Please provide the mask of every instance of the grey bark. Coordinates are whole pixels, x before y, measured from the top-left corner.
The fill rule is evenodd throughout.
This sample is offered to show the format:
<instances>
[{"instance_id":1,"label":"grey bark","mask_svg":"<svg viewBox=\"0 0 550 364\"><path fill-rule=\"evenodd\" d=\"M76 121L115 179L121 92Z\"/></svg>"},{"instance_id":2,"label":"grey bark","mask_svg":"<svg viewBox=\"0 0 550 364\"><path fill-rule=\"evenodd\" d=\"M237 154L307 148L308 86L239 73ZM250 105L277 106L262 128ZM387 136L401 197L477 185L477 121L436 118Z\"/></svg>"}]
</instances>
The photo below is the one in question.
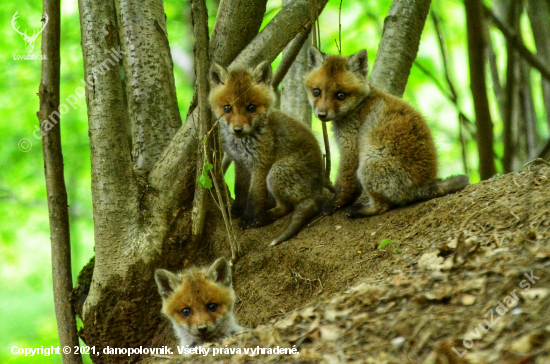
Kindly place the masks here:
<instances>
[{"instance_id":1,"label":"grey bark","mask_svg":"<svg viewBox=\"0 0 550 364\"><path fill-rule=\"evenodd\" d=\"M282 86L280 102L280 109L299 120L303 122L311 128L312 124L312 114L306 91L303 85L303 79L308 67L308 49L310 42L309 32L303 32L296 37L287 47L283 55L283 57L295 46L302 44L294 61L282 81ZM283 6L294 0L283 0Z\"/></svg>"},{"instance_id":2,"label":"grey bark","mask_svg":"<svg viewBox=\"0 0 550 364\"><path fill-rule=\"evenodd\" d=\"M173 71L173 65L168 42L163 4L163 0L155 0L144 2L140 0L115 0L119 39L122 51L125 52L123 59L129 113L132 129L132 154L134 165L134 170L140 175L146 175L182 124L177 102Z\"/></svg>"},{"instance_id":3,"label":"grey bark","mask_svg":"<svg viewBox=\"0 0 550 364\"><path fill-rule=\"evenodd\" d=\"M72 348L79 345L74 310L69 300L73 286L72 281L70 231L66 186L64 181L63 160L61 141L59 116L49 119L51 115L59 110L60 100L60 0L43 0L43 13L49 16L48 26L44 30L42 37L42 54L47 57L42 61L42 73L39 91L40 103L40 110L37 114L41 129L46 131L42 138L42 144L49 214L54 302L58 330L59 342L62 347L67 346ZM82 364L81 354L68 353L62 353L63 363L68 364Z\"/></svg>"},{"instance_id":4,"label":"grey bark","mask_svg":"<svg viewBox=\"0 0 550 364\"><path fill-rule=\"evenodd\" d=\"M212 31L212 38L210 44L210 52L212 61L216 62L224 66L228 66L249 43L257 35L263 19L263 14L265 13L267 0L222 0L218 10L218 15Z\"/></svg>"},{"instance_id":5,"label":"grey bark","mask_svg":"<svg viewBox=\"0 0 550 364\"><path fill-rule=\"evenodd\" d=\"M550 69L550 2L542 2L538 0L527 0L527 12L529 17L537 51L537 57L547 65ZM547 122L550 127L550 80L542 78L542 89Z\"/></svg>"},{"instance_id":6,"label":"grey bark","mask_svg":"<svg viewBox=\"0 0 550 364\"><path fill-rule=\"evenodd\" d=\"M384 28L373 70L370 79L372 84L378 88L386 92L399 97L403 95L405 89L412 65L416 57L422 32L429 11L431 0L394 0L384 22Z\"/></svg>"},{"instance_id":7,"label":"grey bark","mask_svg":"<svg viewBox=\"0 0 550 364\"><path fill-rule=\"evenodd\" d=\"M94 218L95 268L90 290L83 309L83 321L87 320L87 313L96 314L91 308L95 308L99 300L100 292L113 275L124 275L131 260L126 258L135 254L138 247L136 243L139 205L137 199L137 187L133 176L131 155L126 134L122 88L118 66L109 66L108 58L112 60L111 49L118 48L115 25L115 10L113 2L108 0L79 0L79 7L82 37L82 45L85 73L85 78L89 85L86 91L91 157L93 214ZM89 322L94 322L91 316Z\"/></svg>"}]
</instances>

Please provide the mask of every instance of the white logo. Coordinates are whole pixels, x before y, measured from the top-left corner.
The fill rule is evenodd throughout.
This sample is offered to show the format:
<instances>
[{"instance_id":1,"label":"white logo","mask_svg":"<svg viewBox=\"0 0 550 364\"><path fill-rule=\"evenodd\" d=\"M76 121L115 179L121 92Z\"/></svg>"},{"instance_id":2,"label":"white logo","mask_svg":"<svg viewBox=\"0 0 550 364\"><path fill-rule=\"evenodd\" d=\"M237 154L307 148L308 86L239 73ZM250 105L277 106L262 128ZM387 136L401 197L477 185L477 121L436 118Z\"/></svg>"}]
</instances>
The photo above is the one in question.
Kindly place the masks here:
<instances>
[{"instance_id":1,"label":"white logo","mask_svg":"<svg viewBox=\"0 0 550 364\"><path fill-rule=\"evenodd\" d=\"M20 34L25 42L26 44L26 49L27 53L31 54L34 48L34 43L36 39L42 32L46 26L48 22L49 18L48 18L47 14L45 14L43 19L42 20L44 24L43 25L41 30L37 32L36 30L33 31L33 35L29 36L26 34L27 30L23 32L19 31L19 27L16 27L16 20L19 16L18 17L18 12L17 10L12 19L12 26L16 32Z\"/></svg>"}]
</instances>

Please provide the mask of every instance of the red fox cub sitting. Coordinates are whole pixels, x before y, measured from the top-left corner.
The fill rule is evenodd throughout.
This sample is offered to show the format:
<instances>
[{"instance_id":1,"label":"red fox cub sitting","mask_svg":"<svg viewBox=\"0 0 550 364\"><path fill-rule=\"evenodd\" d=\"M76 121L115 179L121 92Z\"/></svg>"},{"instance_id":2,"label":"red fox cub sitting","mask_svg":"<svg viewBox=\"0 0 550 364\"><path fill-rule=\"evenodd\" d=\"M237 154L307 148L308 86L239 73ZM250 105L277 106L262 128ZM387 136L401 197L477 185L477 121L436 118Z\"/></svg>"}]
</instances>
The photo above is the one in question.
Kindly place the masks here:
<instances>
[{"instance_id":1,"label":"red fox cub sitting","mask_svg":"<svg viewBox=\"0 0 550 364\"><path fill-rule=\"evenodd\" d=\"M180 341L179 345L192 347L233 335L244 330L236 321L233 313L235 300L235 296L232 286L231 270L228 261L224 258L218 258L210 267L200 268L190 268L177 274L161 269L155 270L155 279L158 289L163 301L162 312L172 323L175 332Z\"/></svg>"},{"instance_id":2,"label":"red fox cub sitting","mask_svg":"<svg viewBox=\"0 0 550 364\"><path fill-rule=\"evenodd\" d=\"M310 71L306 76L305 81L308 97L316 115L323 122L332 121L334 133L339 146L341 157L335 186L336 192L333 199L323 205L323 213L330 215L337 209L351 205L344 211L350 218L382 214L394 206L401 206L412 202L442 196L462 189L470 183L468 177L462 175L441 180L437 179L437 156L431 133L426 122L419 112L404 101L374 88L367 83L367 53L364 49L349 57L325 56L312 46L309 51ZM361 196L359 203L352 204Z\"/></svg>"},{"instance_id":3,"label":"red fox cub sitting","mask_svg":"<svg viewBox=\"0 0 550 364\"><path fill-rule=\"evenodd\" d=\"M219 119L224 151L235 162L235 201L232 207L232 212L243 213L238 226L244 229L265 225L284 216L293 210L290 223L285 230L272 241L270 245L276 245L296 235L306 222L320 211L323 186L323 163L321 151L313 134L304 124L281 112L271 108L274 98L271 82L272 69L269 63L263 62L252 71L246 70L234 70L230 72L218 64L213 64L210 73L212 88L210 95L210 101L212 108ZM276 200L276 206L265 211L268 192Z\"/></svg>"}]
</instances>

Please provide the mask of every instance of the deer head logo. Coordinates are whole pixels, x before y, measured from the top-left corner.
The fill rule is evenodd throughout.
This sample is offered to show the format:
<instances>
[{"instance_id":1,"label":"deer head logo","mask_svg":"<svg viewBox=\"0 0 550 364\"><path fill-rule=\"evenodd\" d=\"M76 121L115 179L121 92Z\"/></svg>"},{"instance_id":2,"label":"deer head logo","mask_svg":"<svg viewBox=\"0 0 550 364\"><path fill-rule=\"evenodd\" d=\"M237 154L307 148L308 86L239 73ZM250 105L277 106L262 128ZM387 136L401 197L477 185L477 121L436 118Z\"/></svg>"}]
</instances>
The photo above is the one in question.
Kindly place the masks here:
<instances>
[{"instance_id":1,"label":"deer head logo","mask_svg":"<svg viewBox=\"0 0 550 364\"><path fill-rule=\"evenodd\" d=\"M18 17L18 12L17 10L12 19L12 26L16 32L20 34L25 42L26 44L26 49L29 54L32 52L34 47L34 43L36 39L42 32L46 26L48 22L49 18L45 13L43 20L42 18L43 24L42 29L39 31L34 30L32 36L28 36L26 33L27 29L23 32L19 31L19 27L16 27L16 21L19 16Z\"/></svg>"}]
</instances>

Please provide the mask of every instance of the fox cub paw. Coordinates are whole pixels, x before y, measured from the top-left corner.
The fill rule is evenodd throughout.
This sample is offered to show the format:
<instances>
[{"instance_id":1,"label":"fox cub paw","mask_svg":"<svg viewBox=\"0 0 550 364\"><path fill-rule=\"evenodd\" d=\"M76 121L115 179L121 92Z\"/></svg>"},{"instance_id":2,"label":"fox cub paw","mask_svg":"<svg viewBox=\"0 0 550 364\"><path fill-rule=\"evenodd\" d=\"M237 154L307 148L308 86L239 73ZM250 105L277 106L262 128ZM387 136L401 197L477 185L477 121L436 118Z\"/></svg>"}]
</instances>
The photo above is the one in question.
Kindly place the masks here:
<instances>
[{"instance_id":1,"label":"fox cub paw","mask_svg":"<svg viewBox=\"0 0 550 364\"><path fill-rule=\"evenodd\" d=\"M243 214L238 224L239 228L243 230L245 230L254 227L253 222L254 224L255 218L254 216L250 216L246 214Z\"/></svg>"},{"instance_id":2,"label":"fox cub paw","mask_svg":"<svg viewBox=\"0 0 550 364\"><path fill-rule=\"evenodd\" d=\"M336 207L334 201L335 200L330 200L326 202L325 202L322 207L322 211L323 215L332 215L336 209Z\"/></svg>"}]
</instances>

